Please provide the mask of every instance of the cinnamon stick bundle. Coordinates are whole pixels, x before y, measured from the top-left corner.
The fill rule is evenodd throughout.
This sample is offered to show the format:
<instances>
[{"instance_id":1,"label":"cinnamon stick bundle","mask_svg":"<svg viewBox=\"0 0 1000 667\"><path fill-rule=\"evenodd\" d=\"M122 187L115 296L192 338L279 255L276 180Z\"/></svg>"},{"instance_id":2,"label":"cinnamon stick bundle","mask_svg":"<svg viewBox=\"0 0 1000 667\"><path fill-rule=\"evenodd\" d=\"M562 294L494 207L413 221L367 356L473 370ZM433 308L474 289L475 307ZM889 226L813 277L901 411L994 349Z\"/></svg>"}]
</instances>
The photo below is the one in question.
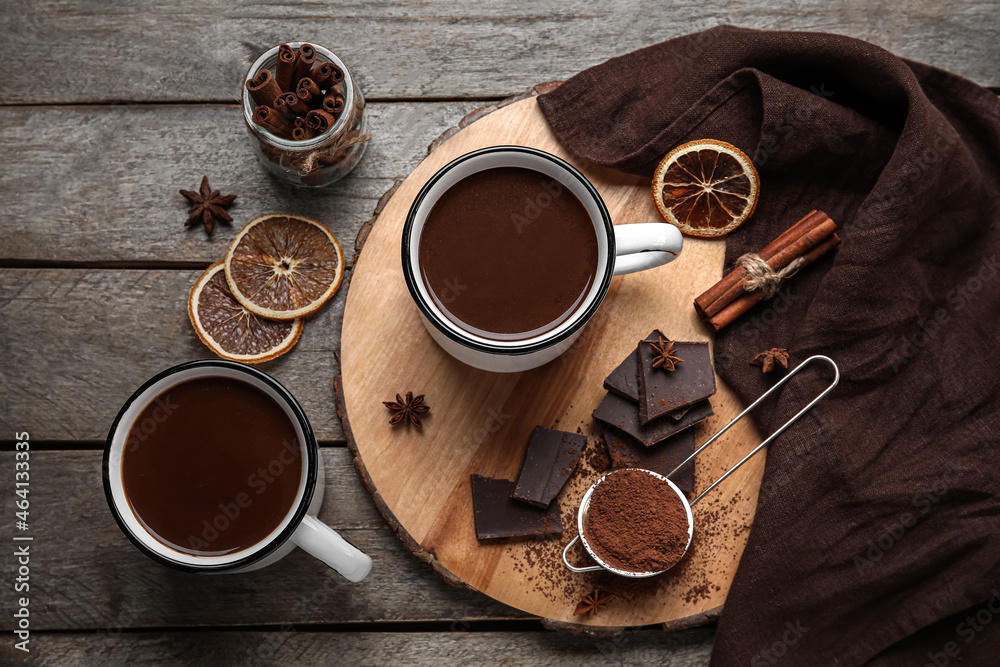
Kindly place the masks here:
<instances>
[{"instance_id":1,"label":"cinnamon stick bundle","mask_svg":"<svg viewBox=\"0 0 1000 667\"><path fill-rule=\"evenodd\" d=\"M345 78L344 70L332 63L318 60L317 48L310 44L303 44L295 51L289 44L280 44L277 50L278 56L273 70L262 69L246 82L246 88L255 103L252 122L282 138L300 141L312 138L328 130L342 114L346 106L344 94L337 87Z\"/></svg>"},{"instance_id":2,"label":"cinnamon stick bundle","mask_svg":"<svg viewBox=\"0 0 1000 667\"><path fill-rule=\"evenodd\" d=\"M837 226L824 212L815 210L808 214L764 248L757 255L774 273L784 269L797 260L797 271L809 265L840 243L840 238L835 232ZM737 266L723 277L717 284L695 299L694 305L697 312L715 331L719 331L755 305L769 297L765 290L759 289L748 291L747 283L752 277L744 266Z\"/></svg>"}]
</instances>

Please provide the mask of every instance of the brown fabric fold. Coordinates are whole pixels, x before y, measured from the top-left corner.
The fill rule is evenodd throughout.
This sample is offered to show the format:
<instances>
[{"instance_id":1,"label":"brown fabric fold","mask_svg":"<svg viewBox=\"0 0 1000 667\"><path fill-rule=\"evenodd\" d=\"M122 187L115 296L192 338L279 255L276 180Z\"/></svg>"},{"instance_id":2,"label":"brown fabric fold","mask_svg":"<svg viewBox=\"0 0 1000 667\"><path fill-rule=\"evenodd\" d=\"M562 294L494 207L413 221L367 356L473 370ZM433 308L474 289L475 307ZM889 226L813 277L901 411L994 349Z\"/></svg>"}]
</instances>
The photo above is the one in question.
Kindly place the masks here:
<instances>
[{"instance_id":1,"label":"brown fabric fold","mask_svg":"<svg viewBox=\"0 0 1000 667\"><path fill-rule=\"evenodd\" d=\"M843 242L838 249L792 278L776 297L753 308L715 338L716 371L748 403L775 381L747 362L770 347L789 348L794 365L813 354L827 354L839 363L843 378L834 393L770 446L753 528L720 621L712 665L910 665L979 664L958 659L1000 654L1000 633L987 629L986 616L1000 629L1000 206L1000 103L994 94L958 76L899 58L866 42L830 34L759 31L722 27L649 47L586 70L538 101L561 142L582 158L649 177L662 156L681 142L708 137L731 142L752 156L761 176L761 196L754 216L726 239L727 270L741 254L758 250L813 208L823 210L841 226ZM763 432L772 432L831 380L829 373L819 369L798 376L756 419Z\"/></svg>"}]
</instances>

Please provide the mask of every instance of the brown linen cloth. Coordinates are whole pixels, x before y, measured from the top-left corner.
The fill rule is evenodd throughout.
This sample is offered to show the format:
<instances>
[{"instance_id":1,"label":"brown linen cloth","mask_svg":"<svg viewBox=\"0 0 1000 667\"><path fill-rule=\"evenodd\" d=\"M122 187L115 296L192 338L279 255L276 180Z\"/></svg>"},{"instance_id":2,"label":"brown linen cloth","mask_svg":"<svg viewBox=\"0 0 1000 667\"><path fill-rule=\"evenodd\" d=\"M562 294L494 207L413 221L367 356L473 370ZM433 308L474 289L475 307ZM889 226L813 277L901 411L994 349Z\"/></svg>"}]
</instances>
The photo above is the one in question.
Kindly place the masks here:
<instances>
[{"instance_id":1,"label":"brown linen cloth","mask_svg":"<svg viewBox=\"0 0 1000 667\"><path fill-rule=\"evenodd\" d=\"M836 391L770 447L755 521L720 621L712 665L910 665L983 664L983 655L1000 662L1000 498L1000 388L1000 104L993 93L957 76L895 56L863 41L828 34L755 31L723 27L649 47L584 71L538 101L563 144L583 158L648 177L668 150L691 139L714 138L731 142L753 157L761 175L761 195L755 215L727 238L727 269L740 254L760 249L813 208L824 210L841 226L843 242L835 252L791 279L777 296L746 314L716 337L715 360L718 373L748 403L775 381L747 363L757 352L786 346L795 365L813 354L827 354L838 362L843 376ZM830 371L820 367L795 378L757 420L763 431L773 431L830 381Z\"/></svg>"}]
</instances>

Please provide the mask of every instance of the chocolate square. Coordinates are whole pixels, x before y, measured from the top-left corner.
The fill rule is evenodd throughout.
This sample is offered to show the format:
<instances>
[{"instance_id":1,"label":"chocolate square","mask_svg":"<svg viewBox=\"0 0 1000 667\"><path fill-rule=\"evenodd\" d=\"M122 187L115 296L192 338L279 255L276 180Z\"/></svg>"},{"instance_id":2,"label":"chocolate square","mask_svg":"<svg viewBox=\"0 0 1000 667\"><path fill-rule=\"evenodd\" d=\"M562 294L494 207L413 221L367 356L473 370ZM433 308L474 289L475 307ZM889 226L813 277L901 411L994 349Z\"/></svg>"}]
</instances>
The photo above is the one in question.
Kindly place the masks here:
<instances>
[{"instance_id":1,"label":"chocolate square","mask_svg":"<svg viewBox=\"0 0 1000 667\"><path fill-rule=\"evenodd\" d=\"M514 501L509 497L516 483L505 479L495 479L473 474L471 481L475 529L478 540L539 535L560 535L563 529L558 501L553 502L546 511Z\"/></svg>"},{"instance_id":2,"label":"chocolate square","mask_svg":"<svg viewBox=\"0 0 1000 667\"><path fill-rule=\"evenodd\" d=\"M546 509L563 487L578 465L583 450L587 443L587 436L536 426L530 437L523 464L511 498Z\"/></svg>"},{"instance_id":3,"label":"chocolate square","mask_svg":"<svg viewBox=\"0 0 1000 667\"><path fill-rule=\"evenodd\" d=\"M716 393L715 375L707 342L675 342L674 349L683 362L678 363L674 372L652 367L656 354L648 342L642 341L638 347L638 364L640 423L646 424L666 414L693 404Z\"/></svg>"},{"instance_id":4,"label":"chocolate square","mask_svg":"<svg viewBox=\"0 0 1000 667\"><path fill-rule=\"evenodd\" d=\"M708 400L704 400L696 404L678 421L668 417L657 420L642 426L639 421L639 406L615 394L609 392L592 414L596 419L604 424L618 429L631 436L647 447L654 445L710 416L714 413Z\"/></svg>"},{"instance_id":5,"label":"chocolate square","mask_svg":"<svg viewBox=\"0 0 1000 667\"><path fill-rule=\"evenodd\" d=\"M638 350L633 350L619 366L615 368L604 381L604 388L636 403L640 403L640 395L638 373ZM689 408L685 407L669 413L673 418L678 420L682 418ZM655 342L659 339L656 331L644 340L648 342Z\"/></svg>"},{"instance_id":6,"label":"chocolate square","mask_svg":"<svg viewBox=\"0 0 1000 667\"><path fill-rule=\"evenodd\" d=\"M654 471L666 476L695 451L695 429L688 428L658 444L647 448L629 436L609 426L601 425L610 457L615 468L637 467ZM695 481L694 472L696 461L692 461L670 478L688 496L693 493Z\"/></svg>"}]
</instances>

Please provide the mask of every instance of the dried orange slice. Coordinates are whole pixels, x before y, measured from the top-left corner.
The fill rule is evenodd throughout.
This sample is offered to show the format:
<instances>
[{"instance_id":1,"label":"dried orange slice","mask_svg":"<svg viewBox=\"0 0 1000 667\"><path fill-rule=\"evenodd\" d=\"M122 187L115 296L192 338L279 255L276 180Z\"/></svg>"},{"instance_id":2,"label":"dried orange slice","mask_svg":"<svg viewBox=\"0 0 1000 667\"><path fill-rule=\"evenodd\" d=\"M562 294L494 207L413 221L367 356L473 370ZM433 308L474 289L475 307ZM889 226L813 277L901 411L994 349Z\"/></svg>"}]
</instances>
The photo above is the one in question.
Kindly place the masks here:
<instances>
[{"instance_id":1,"label":"dried orange slice","mask_svg":"<svg viewBox=\"0 0 1000 667\"><path fill-rule=\"evenodd\" d=\"M293 319L313 313L335 294L342 281L344 273L344 255L339 241L322 223L303 216L273 213L257 217L244 226L231 243L225 259L226 278L236 300L253 313L271 319Z\"/></svg>"},{"instance_id":2,"label":"dried orange slice","mask_svg":"<svg viewBox=\"0 0 1000 667\"><path fill-rule=\"evenodd\" d=\"M685 234L700 237L715 237L727 234L739 226L753 213L758 199L759 178L756 170L748 156L734 146L720 141L707 139L690 142L677 147L665 156L655 171L652 186L653 200L663 218L676 226Z\"/></svg>"},{"instance_id":3,"label":"dried orange slice","mask_svg":"<svg viewBox=\"0 0 1000 667\"><path fill-rule=\"evenodd\" d=\"M249 363L259 363L273 359L285 353L295 345L303 330L304 320L279 321L262 318L242 307L233 297L224 274L224 263L219 261L209 267L197 280L189 295L188 314L195 329L202 342L220 356L227 359Z\"/></svg>"}]
</instances>

